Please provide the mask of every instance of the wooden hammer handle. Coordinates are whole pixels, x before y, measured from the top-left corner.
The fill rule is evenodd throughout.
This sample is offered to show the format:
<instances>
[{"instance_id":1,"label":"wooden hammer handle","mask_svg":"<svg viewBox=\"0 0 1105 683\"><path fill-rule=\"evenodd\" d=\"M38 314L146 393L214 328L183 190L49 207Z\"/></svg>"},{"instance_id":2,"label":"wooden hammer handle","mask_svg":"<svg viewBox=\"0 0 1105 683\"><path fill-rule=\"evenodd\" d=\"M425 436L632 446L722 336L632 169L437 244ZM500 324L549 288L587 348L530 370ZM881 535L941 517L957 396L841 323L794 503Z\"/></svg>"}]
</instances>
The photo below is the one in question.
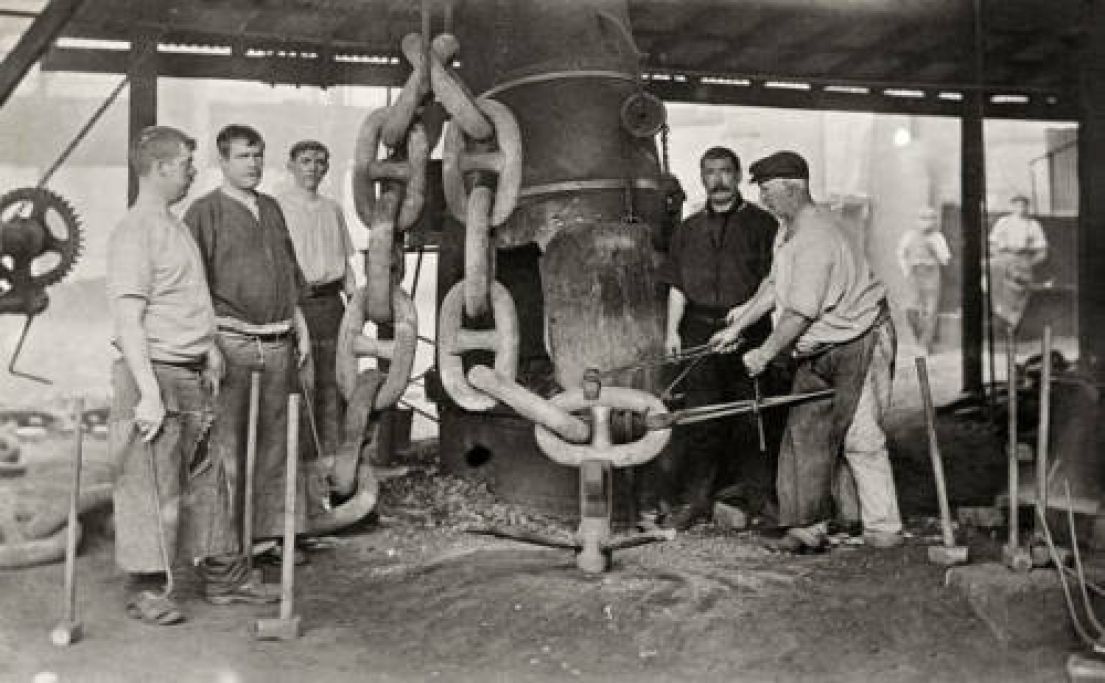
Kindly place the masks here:
<instances>
[{"instance_id":1,"label":"wooden hammer handle","mask_svg":"<svg viewBox=\"0 0 1105 683\"><path fill-rule=\"evenodd\" d=\"M935 425L935 414L925 358L918 356L915 360L924 409L925 423L937 494L943 542L946 548L956 546L951 521L950 509L947 497L945 479L941 455L939 449Z\"/></svg>"},{"instance_id":2,"label":"wooden hammer handle","mask_svg":"<svg viewBox=\"0 0 1105 683\"><path fill-rule=\"evenodd\" d=\"M254 368L250 374L250 388L248 410L247 436L243 498L242 543L248 573L252 575L253 559L253 514L254 482L256 466L259 414L261 370Z\"/></svg>"},{"instance_id":3,"label":"wooden hammer handle","mask_svg":"<svg viewBox=\"0 0 1105 683\"><path fill-rule=\"evenodd\" d=\"M83 425L84 399L78 396L73 402L74 436L74 459L72 483L69 504L64 577L65 605L65 619L71 623L76 620L76 597L75 570L79 532L78 523L81 472L83 456Z\"/></svg>"},{"instance_id":4,"label":"wooden hammer handle","mask_svg":"<svg viewBox=\"0 0 1105 683\"><path fill-rule=\"evenodd\" d=\"M282 561L280 619L285 620L292 619L294 611L294 572L296 524L295 508L296 504L300 399L300 394L291 394L288 398L287 456L284 511L284 531Z\"/></svg>"}]
</instances>

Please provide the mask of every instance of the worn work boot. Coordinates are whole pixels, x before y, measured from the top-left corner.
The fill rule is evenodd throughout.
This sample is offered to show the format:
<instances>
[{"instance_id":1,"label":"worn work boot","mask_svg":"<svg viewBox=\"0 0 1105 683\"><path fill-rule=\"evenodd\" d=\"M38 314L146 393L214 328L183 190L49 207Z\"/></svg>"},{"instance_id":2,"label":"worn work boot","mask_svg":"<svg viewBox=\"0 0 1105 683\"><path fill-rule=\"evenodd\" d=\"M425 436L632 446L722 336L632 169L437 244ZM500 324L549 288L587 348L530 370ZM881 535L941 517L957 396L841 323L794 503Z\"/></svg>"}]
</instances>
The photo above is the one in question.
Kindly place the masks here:
<instances>
[{"instance_id":1,"label":"worn work boot","mask_svg":"<svg viewBox=\"0 0 1105 683\"><path fill-rule=\"evenodd\" d=\"M741 531L747 529L751 524L750 516L738 506L728 504L719 501L714 503L713 510L713 518L715 525L723 529L734 531Z\"/></svg>"},{"instance_id":2,"label":"worn work boot","mask_svg":"<svg viewBox=\"0 0 1105 683\"><path fill-rule=\"evenodd\" d=\"M651 510L642 510L639 512L636 527L638 531L646 533L661 530L661 516L658 510L653 509Z\"/></svg>"},{"instance_id":3,"label":"worn work boot","mask_svg":"<svg viewBox=\"0 0 1105 683\"><path fill-rule=\"evenodd\" d=\"M678 531L686 531L700 521L706 521L709 517L709 508L702 505L688 504L675 508L672 513L666 516L662 524L662 528L669 529L674 529Z\"/></svg>"},{"instance_id":4,"label":"worn work boot","mask_svg":"<svg viewBox=\"0 0 1105 683\"><path fill-rule=\"evenodd\" d=\"M903 535L899 532L893 532L869 530L865 530L863 533L864 544L873 548L886 549L897 547L903 545L904 541Z\"/></svg>"}]
</instances>

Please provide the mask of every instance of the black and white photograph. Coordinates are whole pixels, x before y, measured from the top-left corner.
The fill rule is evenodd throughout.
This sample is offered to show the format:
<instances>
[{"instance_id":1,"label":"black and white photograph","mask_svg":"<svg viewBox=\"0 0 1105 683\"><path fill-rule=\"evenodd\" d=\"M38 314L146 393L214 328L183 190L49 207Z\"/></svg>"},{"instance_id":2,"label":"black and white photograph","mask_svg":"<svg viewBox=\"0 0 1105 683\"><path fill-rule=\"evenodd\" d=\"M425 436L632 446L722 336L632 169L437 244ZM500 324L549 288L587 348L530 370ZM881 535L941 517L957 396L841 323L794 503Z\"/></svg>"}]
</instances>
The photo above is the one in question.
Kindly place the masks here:
<instances>
[{"instance_id":1,"label":"black and white photograph","mask_svg":"<svg viewBox=\"0 0 1105 683\"><path fill-rule=\"evenodd\" d=\"M1105 681L1105 180L1105 0L0 0L0 681L15 683L543 683Z\"/></svg>"}]
</instances>

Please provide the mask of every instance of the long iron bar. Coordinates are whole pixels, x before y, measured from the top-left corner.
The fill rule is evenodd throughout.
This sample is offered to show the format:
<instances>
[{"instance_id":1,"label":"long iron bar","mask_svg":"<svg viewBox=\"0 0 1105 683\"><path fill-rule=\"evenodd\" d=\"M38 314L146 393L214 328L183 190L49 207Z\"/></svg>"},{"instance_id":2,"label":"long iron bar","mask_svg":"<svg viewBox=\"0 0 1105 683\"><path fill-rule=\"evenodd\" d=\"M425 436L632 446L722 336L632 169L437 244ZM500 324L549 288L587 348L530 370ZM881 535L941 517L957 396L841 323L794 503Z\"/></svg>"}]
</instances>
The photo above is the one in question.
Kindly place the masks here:
<instances>
[{"instance_id":1,"label":"long iron bar","mask_svg":"<svg viewBox=\"0 0 1105 683\"><path fill-rule=\"evenodd\" d=\"M760 410L827 398L835 394L835 390L827 389L802 394L768 397L758 402L754 400L741 400L686 409L663 414L645 416L645 427L651 430L671 428L671 426L695 423L729 416L754 412Z\"/></svg>"}]
</instances>

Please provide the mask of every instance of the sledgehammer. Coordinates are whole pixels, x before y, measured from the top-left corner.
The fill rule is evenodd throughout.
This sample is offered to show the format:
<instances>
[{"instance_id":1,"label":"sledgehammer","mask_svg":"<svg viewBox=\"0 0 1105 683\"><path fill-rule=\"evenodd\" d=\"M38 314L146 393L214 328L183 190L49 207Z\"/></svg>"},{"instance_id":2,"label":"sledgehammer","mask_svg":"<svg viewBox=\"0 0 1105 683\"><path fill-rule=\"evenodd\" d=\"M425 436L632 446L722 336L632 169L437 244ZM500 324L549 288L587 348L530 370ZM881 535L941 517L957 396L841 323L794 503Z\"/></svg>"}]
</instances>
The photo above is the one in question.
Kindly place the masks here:
<instances>
[{"instance_id":1,"label":"sledgehammer","mask_svg":"<svg viewBox=\"0 0 1105 683\"><path fill-rule=\"evenodd\" d=\"M927 365L923 356L915 359L924 408L926 427L939 507L943 544L938 546L929 546L928 557L930 562L947 566L965 563L968 558L968 547L956 545L952 525L941 455L939 449L935 426L935 415L927 371Z\"/></svg>"},{"instance_id":2,"label":"sledgehammer","mask_svg":"<svg viewBox=\"0 0 1105 683\"><path fill-rule=\"evenodd\" d=\"M82 636L82 625L77 616L75 575L78 537L78 511L83 448L83 426L84 400L79 397L73 400L74 426L74 459L72 483L70 494L64 576L65 603L63 619L51 630L50 639L55 646L66 647L78 641Z\"/></svg>"},{"instance_id":3,"label":"sledgehammer","mask_svg":"<svg viewBox=\"0 0 1105 683\"><path fill-rule=\"evenodd\" d=\"M252 633L255 638L261 640L294 640L300 636L300 620L294 611L295 509L297 488L298 434L300 397L297 393L288 396L287 456L284 513L284 528L281 577L281 599L278 618L258 619L253 626Z\"/></svg>"}]
</instances>

